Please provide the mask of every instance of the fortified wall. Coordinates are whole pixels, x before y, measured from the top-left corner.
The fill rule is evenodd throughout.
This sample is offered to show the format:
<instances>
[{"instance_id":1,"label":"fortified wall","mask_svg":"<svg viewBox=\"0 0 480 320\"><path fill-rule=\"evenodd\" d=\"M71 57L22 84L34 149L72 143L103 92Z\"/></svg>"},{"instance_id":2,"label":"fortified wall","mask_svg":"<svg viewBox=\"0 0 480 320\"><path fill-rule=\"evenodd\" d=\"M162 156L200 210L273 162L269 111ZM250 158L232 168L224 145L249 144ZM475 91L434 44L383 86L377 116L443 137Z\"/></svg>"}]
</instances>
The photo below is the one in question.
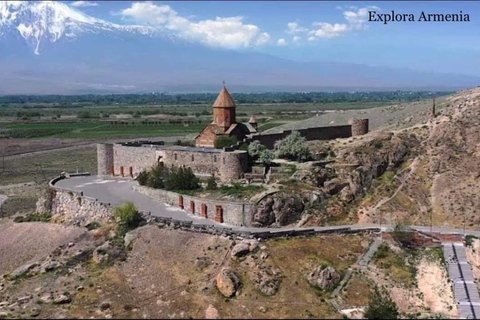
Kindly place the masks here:
<instances>
[{"instance_id":1,"label":"fortified wall","mask_svg":"<svg viewBox=\"0 0 480 320\"><path fill-rule=\"evenodd\" d=\"M269 149L273 149L276 141L283 139L289 135L294 131L298 131L301 136L305 137L307 141L318 140L330 140L340 138L345 138L367 134L369 130L369 119L351 119L348 125L320 127L316 127L294 130L288 130L278 133L265 134L259 133L250 135L242 141L240 141L235 145L230 148L230 150L238 149L245 143L250 143L256 140Z\"/></svg>"},{"instance_id":2,"label":"fortified wall","mask_svg":"<svg viewBox=\"0 0 480 320\"><path fill-rule=\"evenodd\" d=\"M131 144L98 144L97 149L98 171L99 175L107 175L134 178L141 172L147 170L157 164L162 163L167 166L185 166L191 168L195 174L202 176L209 176L213 174L225 182L240 178L243 173L247 171L248 160L248 156L246 152L237 150L227 151L219 149L207 148L185 147L176 146L170 147L165 147L157 144L145 143L141 143Z\"/></svg>"}]
</instances>

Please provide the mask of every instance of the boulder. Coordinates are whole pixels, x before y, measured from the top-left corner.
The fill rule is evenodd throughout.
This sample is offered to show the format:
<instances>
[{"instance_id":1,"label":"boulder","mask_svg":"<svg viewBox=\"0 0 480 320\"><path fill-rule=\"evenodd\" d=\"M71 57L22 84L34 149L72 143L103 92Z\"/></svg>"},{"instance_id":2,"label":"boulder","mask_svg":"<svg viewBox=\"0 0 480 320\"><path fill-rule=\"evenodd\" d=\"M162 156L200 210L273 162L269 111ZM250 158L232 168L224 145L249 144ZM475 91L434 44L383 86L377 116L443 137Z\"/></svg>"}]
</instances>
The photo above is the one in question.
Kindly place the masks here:
<instances>
[{"instance_id":1,"label":"boulder","mask_svg":"<svg viewBox=\"0 0 480 320\"><path fill-rule=\"evenodd\" d=\"M252 280L254 283L255 288L264 294L268 296L274 295L278 290L280 285L280 281L281 273L279 269L273 268L266 268L254 272L253 275Z\"/></svg>"},{"instance_id":2,"label":"boulder","mask_svg":"<svg viewBox=\"0 0 480 320\"><path fill-rule=\"evenodd\" d=\"M324 187L327 193L331 195L337 194L338 193L345 187L349 185L348 181L344 181L337 178L334 178L334 179L327 181L324 183Z\"/></svg>"},{"instance_id":3,"label":"boulder","mask_svg":"<svg viewBox=\"0 0 480 320\"><path fill-rule=\"evenodd\" d=\"M33 269L38 266L38 263L34 263L30 264L27 264L20 267L13 271L11 274L12 279L15 279L21 277L25 275Z\"/></svg>"},{"instance_id":4,"label":"boulder","mask_svg":"<svg viewBox=\"0 0 480 320\"><path fill-rule=\"evenodd\" d=\"M56 304L66 304L71 302L72 300L69 294L66 293L64 294L59 295L52 301Z\"/></svg>"},{"instance_id":5,"label":"boulder","mask_svg":"<svg viewBox=\"0 0 480 320\"><path fill-rule=\"evenodd\" d=\"M108 241L98 247L94 250L92 258L94 262L99 263L106 261L109 259L108 251L110 248L110 244Z\"/></svg>"},{"instance_id":6,"label":"boulder","mask_svg":"<svg viewBox=\"0 0 480 320\"><path fill-rule=\"evenodd\" d=\"M125 247L129 247L133 242L135 240L138 238L138 234L137 233L129 232L124 236L124 243Z\"/></svg>"},{"instance_id":7,"label":"boulder","mask_svg":"<svg viewBox=\"0 0 480 320\"><path fill-rule=\"evenodd\" d=\"M240 242L234 246L231 252L231 257L233 258L237 258L242 257L250 253L250 248L249 244L244 242Z\"/></svg>"},{"instance_id":8,"label":"boulder","mask_svg":"<svg viewBox=\"0 0 480 320\"><path fill-rule=\"evenodd\" d=\"M227 297L233 297L238 291L240 287L241 283L239 278L232 270L228 269L224 269L216 276L216 285L221 294Z\"/></svg>"},{"instance_id":9,"label":"boulder","mask_svg":"<svg viewBox=\"0 0 480 320\"><path fill-rule=\"evenodd\" d=\"M330 287L336 283L340 278L339 274L333 267L329 266L325 267L326 266L319 266L314 268L312 272L308 275L307 279L309 283L313 286L317 286L321 289L325 289Z\"/></svg>"}]
</instances>

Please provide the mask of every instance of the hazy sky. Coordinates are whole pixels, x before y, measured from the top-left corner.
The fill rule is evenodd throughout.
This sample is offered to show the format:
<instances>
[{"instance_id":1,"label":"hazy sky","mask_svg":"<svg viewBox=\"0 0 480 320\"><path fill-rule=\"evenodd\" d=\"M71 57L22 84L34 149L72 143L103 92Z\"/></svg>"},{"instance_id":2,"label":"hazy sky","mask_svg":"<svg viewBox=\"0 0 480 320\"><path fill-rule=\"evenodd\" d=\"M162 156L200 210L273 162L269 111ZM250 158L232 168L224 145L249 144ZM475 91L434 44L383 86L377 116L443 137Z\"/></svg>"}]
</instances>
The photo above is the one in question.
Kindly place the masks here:
<instances>
[{"instance_id":1,"label":"hazy sky","mask_svg":"<svg viewBox=\"0 0 480 320\"><path fill-rule=\"evenodd\" d=\"M461 73L478 76L480 68L480 2L297 2L141 2L80 2L64 2L94 17L121 24L160 25L210 46L245 51L257 51L297 61L333 61L366 64L373 66L408 67L419 70ZM367 22L369 9L382 13L413 13L417 20L422 11L428 13L468 13L471 22L391 22L386 25L380 22Z\"/></svg>"}]
</instances>

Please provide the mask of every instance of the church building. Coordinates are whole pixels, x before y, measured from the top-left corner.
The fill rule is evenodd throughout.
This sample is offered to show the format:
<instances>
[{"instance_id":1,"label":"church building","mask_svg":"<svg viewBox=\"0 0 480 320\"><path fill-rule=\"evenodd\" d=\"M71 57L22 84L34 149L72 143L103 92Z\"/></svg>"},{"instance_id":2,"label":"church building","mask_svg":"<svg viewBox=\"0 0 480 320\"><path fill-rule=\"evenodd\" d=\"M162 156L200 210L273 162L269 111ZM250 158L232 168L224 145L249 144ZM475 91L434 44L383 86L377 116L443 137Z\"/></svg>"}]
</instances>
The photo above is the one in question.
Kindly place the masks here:
<instances>
[{"instance_id":1,"label":"church building","mask_svg":"<svg viewBox=\"0 0 480 320\"><path fill-rule=\"evenodd\" d=\"M213 121L202 130L195 139L197 147L207 147L214 148L215 142L220 136L235 136L238 141L243 140L248 134L257 133L256 129L257 125L255 118L252 116L248 123L236 123L236 106L231 96L224 85L213 105Z\"/></svg>"}]
</instances>

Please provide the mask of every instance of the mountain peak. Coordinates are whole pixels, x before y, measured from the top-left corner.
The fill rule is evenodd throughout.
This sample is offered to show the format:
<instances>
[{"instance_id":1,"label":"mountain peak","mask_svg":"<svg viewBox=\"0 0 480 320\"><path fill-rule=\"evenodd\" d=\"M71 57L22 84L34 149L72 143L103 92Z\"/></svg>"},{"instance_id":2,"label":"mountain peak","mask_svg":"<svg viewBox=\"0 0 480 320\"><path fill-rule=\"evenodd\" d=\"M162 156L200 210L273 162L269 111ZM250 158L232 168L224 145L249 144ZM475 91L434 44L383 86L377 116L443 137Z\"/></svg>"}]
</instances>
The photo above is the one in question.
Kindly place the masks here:
<instances>
[{"instance_id":1,"label":"mountain peak","mask_svg":"<svg viewBox=\"0 0 480 320\"><path fill-rule=\"evenodd\" d=\"M138 32L142 34L152 34L160 30L149 27L125 25L120 25L112 23L92 17L61 2L53 1L29 2L31 1L5 1L0 3L0 37L4 37L8 35L20 35L32 48L35 54L40 54L40 46L45 41L56 42L62 38L75 38L82 34L87 33L113 32L117 31L130 32Z\"/></svg>"}]
</instances>

